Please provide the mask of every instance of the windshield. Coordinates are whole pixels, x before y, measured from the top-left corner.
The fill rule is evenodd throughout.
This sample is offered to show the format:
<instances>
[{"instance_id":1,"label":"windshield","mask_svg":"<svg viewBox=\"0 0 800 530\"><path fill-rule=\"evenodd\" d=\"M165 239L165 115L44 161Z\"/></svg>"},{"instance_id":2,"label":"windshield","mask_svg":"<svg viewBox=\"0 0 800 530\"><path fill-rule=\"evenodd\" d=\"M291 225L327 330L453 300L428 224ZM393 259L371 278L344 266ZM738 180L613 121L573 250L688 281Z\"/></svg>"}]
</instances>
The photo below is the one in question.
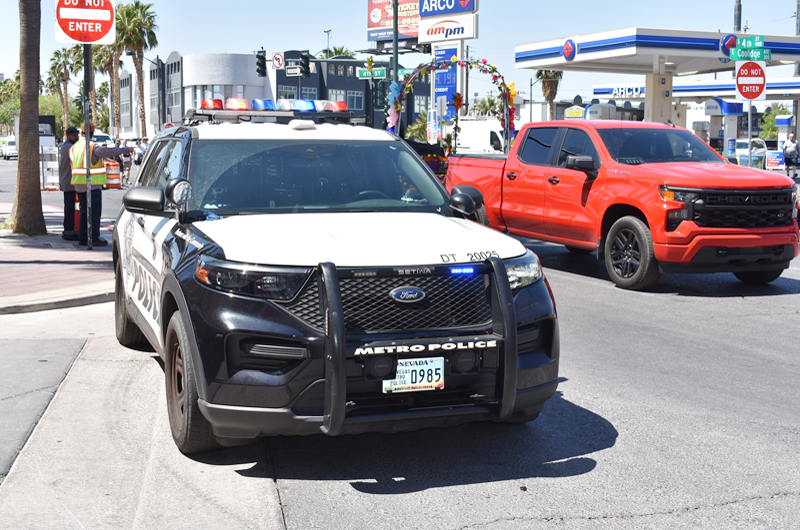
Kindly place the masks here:
<instances>
[{"instance_id":1,"label":"windshield","mask_svg":"<svg viewBox=\"0 0 800 530\"><path fill-rule=\"evenodd\" d=\"M724 163L722 159L710 148L693 134L683 129L655 129L622 128L618 129L598 129L599 134L613 159L623 164L666 163L679 162L701 162Z\"/></svg>"},{"instance_id":2,"label":"windshield","mask_svg":"<svg viewBox=\"0 0 800 530\"><path fill-rule=\"evenodd\" d=\"M447 195L438 181L416 155L401 142L338 141L232 140L197 140L192 143L188 174L193 186L193 196L188 206L190 210L211 211L219 215L253 213L278 213L327 210L340 211L422 211L441 212L447 203Z\"/></svg>"},{"instance_id":3,"label":"windshield","mask_svg":"<svg viewBox=\"0 0 800 530\"><path fill-rule=\"evenodd\" d=\"M16 145L15 141L9 141L7 145L10 146L14 146Z\"/></svg>"}]
</instances>

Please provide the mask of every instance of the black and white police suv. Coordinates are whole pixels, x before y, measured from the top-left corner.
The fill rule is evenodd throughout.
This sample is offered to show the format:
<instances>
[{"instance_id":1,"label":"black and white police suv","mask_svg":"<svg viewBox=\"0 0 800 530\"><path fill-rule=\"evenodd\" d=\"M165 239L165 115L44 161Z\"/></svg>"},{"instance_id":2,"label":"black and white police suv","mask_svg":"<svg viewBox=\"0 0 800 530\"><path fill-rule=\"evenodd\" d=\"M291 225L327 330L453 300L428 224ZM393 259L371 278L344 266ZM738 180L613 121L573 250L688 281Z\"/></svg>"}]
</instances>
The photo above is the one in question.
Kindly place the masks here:
<instances>
[{"instance_id":1,"label":"black and white police suv","mask_svg":"<svg viewBox=\"0 0 800 530\"><path fill-rule=\"evenodd\" d=\"M535 419L557 387L559 336L554 300L536 256L516 240L470 220L483 201L475 187L456 188L450 197L425 163L404 142L387 132L347 123L349 112L190 110L181 126L162 132L149 147L134 188L126 192L113 239L113 257L116 274L116 335L124 346L148 341L164 360L169 423L177 446L184 454L245 443L262 436L391 432L485 420L521 422Z\"/></svg>"}]
</instances>

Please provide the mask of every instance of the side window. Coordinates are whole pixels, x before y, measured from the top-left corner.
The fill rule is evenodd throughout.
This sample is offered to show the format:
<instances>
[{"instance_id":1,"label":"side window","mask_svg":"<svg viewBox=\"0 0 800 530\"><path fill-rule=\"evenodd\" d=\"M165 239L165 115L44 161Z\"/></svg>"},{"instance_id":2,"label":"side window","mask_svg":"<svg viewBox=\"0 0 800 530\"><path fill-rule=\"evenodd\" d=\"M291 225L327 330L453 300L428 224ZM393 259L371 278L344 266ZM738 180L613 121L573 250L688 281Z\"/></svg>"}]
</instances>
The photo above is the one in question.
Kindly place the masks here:
<instances>
[{"instance_id":1,"label":"side window","mask_svg":"<svg viewBox=\"0 0 800 530\"><path fill-rule=\"evenodd\" d=\"M151 147L154 151L148 159L147 164L143 166L138 179L138 186L153 186L154 184L156 174L165 154L165 147L168 142L161 141Z\"/></svg>"},{"instance_id":2,"label":"side window","mask_svg":"<svg viewBox=\"0 0 800 530\"><path fill-rule=\"evenodd\" d=\"M183 156L183 144L179 141L172 141L167 148L163 149L167 161L162 168L156 181L153 185L165 188L169 180L176 178L180 175Z\"/></svg>"},{"instance_id":3,"label":"side window","mask_svg":"<svg viewBox=\"0 0 800 530\"><path fill-rule=\"evenodd\" d=\"M498 134L494 131L490 131L490 145L494 148L499 145L500 147L499 151L503 151L502 146L503 145Z\"/></svg>"},{"instance_id":4,"label":"side window","mask_svg":"<svg viewBox=\"0 0 800 530\"><path fill-rule=\"evenodd\" d=\"M548 161L551 147L559 128L551 127L553 128L531 128L519 154L519 158L526 164L539 165L548 165Z\"/></svg>"},{"instance_id":5,"label":"side window","mask_svg":"<svg viewBox=\"0 0 800 530\"><path fill-rule=\"evenodd\" d=\"M568 155L585 156L590 156L594 159L595 168L600 168L600 159L589 135L583 131L575 129L568 129L559 155L558 162L558 167L565 167Z\"/></svg>"}]
</instances>

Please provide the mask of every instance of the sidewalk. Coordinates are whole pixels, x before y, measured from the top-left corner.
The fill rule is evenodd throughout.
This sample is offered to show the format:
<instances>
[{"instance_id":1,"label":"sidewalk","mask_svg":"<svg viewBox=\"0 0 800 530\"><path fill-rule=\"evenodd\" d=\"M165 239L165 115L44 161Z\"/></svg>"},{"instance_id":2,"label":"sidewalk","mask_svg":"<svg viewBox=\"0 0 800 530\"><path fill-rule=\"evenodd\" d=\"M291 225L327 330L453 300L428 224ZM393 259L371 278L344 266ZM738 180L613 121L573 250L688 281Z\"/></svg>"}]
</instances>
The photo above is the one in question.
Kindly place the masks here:
<instances>
[{"instance_id":1,"label":"sidewalk","mask_svg":"<svg viewBox=\"0 0 800 530\"><path fill-rule=\"evenodd\" d=\"M47 235L35 236L12 234L10 230L0 228L0 271L4 280L0 285L0 314L18 313L76 306L111 301L114 296L114 276L111 247L114 219L102 219L101 237L110 243L105 247L95 247L91 252L85 247L79 247L77 241L66 241L62 239L63 214L61 209L50 206L42 206L48 231ZM0 202L0 224L4 223L10 214L12 204Z\"/></svg>"}]
</instances>

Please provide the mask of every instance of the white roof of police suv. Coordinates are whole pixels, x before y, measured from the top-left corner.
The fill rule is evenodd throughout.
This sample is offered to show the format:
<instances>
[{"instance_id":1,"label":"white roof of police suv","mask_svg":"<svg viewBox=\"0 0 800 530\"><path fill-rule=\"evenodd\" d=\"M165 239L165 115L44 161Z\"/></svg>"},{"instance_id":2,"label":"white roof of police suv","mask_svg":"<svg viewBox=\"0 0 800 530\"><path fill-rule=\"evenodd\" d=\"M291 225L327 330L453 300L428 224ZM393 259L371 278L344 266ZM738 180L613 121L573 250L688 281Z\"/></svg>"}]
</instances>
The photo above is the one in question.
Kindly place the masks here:
<instances>
[{"instance_id":1,"label":"white roof of police suv","mask_svg":"<svg viewBox=\"0 0 800 530\"><path fill-rule=\"evenodd\" d=\"M314 124L312 120L293 120L293 122L302 122L306 126L311 123L314 128L304 129L296 128L289 124L250 122L241 122L205 123L191 126L193 139L208 140L329 140L350 141L354 140L371 141L397 141L396 137L383 130L378 130L363 126L356 126L345 124L332 123Z\"/></svg>"}]
</instances>

